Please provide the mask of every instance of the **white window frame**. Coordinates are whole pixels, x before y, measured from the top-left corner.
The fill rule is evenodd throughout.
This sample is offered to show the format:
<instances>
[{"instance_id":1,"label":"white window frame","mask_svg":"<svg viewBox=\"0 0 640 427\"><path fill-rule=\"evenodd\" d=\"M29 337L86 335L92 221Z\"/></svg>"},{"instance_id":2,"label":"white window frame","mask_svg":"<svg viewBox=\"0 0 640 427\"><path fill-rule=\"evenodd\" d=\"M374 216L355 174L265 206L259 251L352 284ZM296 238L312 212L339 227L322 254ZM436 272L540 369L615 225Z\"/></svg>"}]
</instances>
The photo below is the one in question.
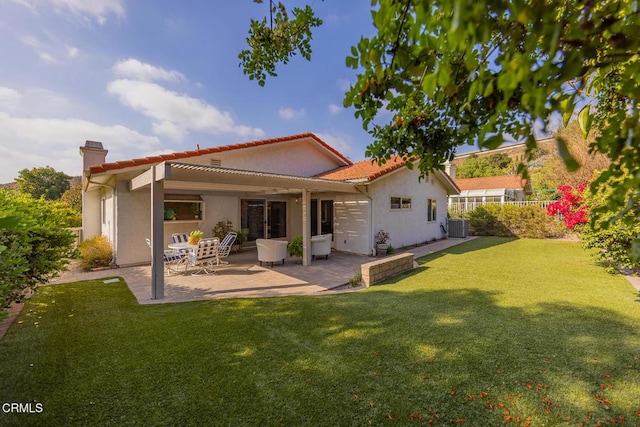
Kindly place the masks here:
<instances>
[{"instance_id":1,"label":"white window frame","mask_svg":"<svg viewBox=\"0 0 640 427\"><path fill-rule=\"evenodd\" d=\"M437 220L437 199L435 199L427 198L426 205L427 203L427 222L436 222Z\"/></svg>"},{"instance_id":2,"label":"white window frame","mask_svg":"<svg viewBox=\"0 0 640 427\"><path fill-rule=\"evenodd\" d=\"M403 196L391 195L390 198L390 210L395 212L400 211L410 211L412 208L412 197L408 196ZM395 204L398 207L394 207L394 203L393 204L394 199L399 199L397 204L396 202Z\"/></svg>"}]
</instances>

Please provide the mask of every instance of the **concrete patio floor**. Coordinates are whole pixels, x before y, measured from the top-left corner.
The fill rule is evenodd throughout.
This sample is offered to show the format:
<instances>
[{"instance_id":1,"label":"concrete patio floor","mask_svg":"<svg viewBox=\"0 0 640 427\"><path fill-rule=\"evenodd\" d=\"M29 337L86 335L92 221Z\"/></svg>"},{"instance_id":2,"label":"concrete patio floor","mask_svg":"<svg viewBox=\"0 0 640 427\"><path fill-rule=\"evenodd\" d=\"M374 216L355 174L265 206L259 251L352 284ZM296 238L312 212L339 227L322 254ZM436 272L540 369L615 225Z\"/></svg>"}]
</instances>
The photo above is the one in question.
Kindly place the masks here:
<instances>
[{"instance_id":1,"label":"concrete patio floor","mask_svg":"<svg viewBox=\"0 0 640 427\"><path fill-rule=\"evenodd\" d=\"M230 264L217 267L214 274L198 276L184 275L165 276L165 295L163 299L151 299L151 271L149 265L90 272L68 271L50 282L51 284L96 279L122 277L126 282L140 304L151 304L193 301L210 299L237 298L272 297L294 295L322 295L331 293L356 291L365 288L344 286L359 272L362 264L379 258L368 257L335 252L330 255L328 260L320 259L313 261L311 266L304 267L293 259L287 259L284 265L266 266L258 266L256 250L246 250L236 254L232 254L226 259ZM463 239L455 238L437 241L426 245L398 252L412 252L415 258L421 257L473 239L474 237Z\"/></svg>"}]
</instances>

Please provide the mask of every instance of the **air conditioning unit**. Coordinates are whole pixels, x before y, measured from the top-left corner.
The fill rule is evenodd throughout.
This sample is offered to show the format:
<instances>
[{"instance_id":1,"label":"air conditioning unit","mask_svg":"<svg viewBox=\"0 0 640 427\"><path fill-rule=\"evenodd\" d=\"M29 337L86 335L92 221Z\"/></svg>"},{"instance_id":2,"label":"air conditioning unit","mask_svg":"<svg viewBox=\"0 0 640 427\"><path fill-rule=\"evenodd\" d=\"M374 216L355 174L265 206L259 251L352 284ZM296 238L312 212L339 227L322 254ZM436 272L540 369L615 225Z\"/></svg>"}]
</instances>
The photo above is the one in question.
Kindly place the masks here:
<instances>
[{"instance_id":1,"label":"air conditioning unit","mask_svg":"<svg viewBox=\"0 0 640 427\"><path fill-rule=\"evenodd\" d=\"M468 229L468 220L449 220L448 225L448 237L457 238L466 238Z\"/></svg>"}]
</instances>

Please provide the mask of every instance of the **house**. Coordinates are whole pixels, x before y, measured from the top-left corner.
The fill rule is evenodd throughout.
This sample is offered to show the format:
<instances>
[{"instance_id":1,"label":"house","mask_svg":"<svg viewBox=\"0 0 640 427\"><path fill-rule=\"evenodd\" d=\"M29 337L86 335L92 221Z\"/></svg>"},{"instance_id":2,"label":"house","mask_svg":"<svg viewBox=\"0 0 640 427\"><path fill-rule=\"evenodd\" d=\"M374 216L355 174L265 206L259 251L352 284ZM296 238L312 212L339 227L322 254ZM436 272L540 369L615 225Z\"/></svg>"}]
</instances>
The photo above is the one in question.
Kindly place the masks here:
<instances>
[{"instance_id":1,"label":"house","mask_svg":"<svg viewBox=\"0 0 640 427\"><path fill-rule=\"evenodd\" d=\"M480 204L491 203L521 202L525 201L526 195L530 195L532 192L531 186L528 180L524 179L519 175L506 175L502 176L498 176L471 178L462 179L458 177L455 181L460 191L460 195L453 195L449 197L449 207L452 208L465 206L463 210L469 210Z\"/></svg>"},{"instance_id":2,"label":"house","mask_svg":"<svg viewBox=\"0 0 640 427\"><path fill-rule=\"evenodd\" d=\"M217 222L229 220L248 235L249 244L259 238L290 240L297 235L303 235L303 266L310 263L309 239L312 235L332 233L334 250L370 256L375 249L374 235L380 228L390 233L392 246L399 247L444 237L440 225L446 221L447 196L459 194L457 186L445 172L437 171L420 181L417 169L410 170L401 159L395 158L380 166L370 160L354 163L312 133L107 163L107 151L100 142L88 141L80 150L83 160L83 237L105 235L113 244L115 261L119 266L153 262L154 297L161 297L163 283L161 263L154 263L152 259L161 259L161 250L168 244L171 234L199 229L207 235ZM145 241L149 237L163 245L153 245L153 257Z\"/></svg>"}]
</instances>

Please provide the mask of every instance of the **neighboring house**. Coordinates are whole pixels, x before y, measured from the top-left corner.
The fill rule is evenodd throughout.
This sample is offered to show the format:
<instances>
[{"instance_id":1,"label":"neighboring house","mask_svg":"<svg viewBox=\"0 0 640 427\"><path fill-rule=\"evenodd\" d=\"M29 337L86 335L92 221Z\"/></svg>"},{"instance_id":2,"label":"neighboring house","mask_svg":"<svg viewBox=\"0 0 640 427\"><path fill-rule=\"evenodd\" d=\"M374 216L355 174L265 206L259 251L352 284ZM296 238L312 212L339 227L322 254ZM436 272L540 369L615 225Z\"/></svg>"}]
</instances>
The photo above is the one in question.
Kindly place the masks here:
<instances>
[{"instance_id":1,"label":"neighboring house","mask_svg":"<svg viewBox=\"0 0 640 427\"><path fill-rule=\"evenodd\" d=\"M199 229L208 236L216 222L228 220L248 234L249 243L259 238L290 239L301 234L308 249L310 235L332 233L334 250L370 256L375 248L374 235L380 228L390 233L392 246L399 247L443 237L440 224L446 221L447 196L459 194L459 189L446 173L438 171L419 181L419 171L405 168L402 160L394 159L379 167L370 160L353 163L312 133L298 135L109 163L105 163L107 152L99 142L88 141L80 148L83 159L83 234L85 238L103 234L113 243L115 260L118 265L149 263L151 255L145 241L148 237L167 245L171 234ZM310 251L305 251L303 265L310 264Z\"/></svg>"},{"instance_id":2,"label":"neighboring house","mask_svg":"<svg viewBox=\"0 0 640 427\"><path fill-rule=\"evenodd\" d=\"M453 195L449 197L449 206L452 207L456 205L465 207L465 210L469 210L480 204L489 203L500 203L525 201L526 196L532 193L530 183L519 175L506 175L502 176L482 177L476 178L454 179L460 191L460 195Z\"/></svg>"}]
</instances>

